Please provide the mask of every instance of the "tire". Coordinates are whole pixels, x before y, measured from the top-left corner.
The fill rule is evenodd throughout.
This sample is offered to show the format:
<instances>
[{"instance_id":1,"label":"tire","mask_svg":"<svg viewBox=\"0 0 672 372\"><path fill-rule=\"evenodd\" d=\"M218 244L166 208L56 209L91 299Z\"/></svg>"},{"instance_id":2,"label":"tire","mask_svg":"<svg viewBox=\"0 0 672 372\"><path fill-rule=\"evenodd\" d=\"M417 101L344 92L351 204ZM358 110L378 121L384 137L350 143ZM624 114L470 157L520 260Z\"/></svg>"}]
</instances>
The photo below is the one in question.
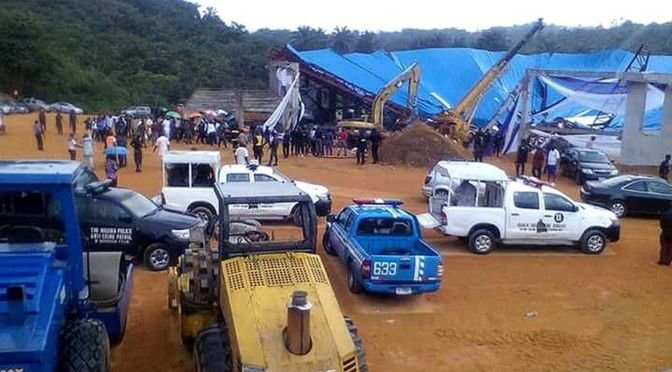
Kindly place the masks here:
<instances>
[{"instance_id":1,"label":"tire","mask_svg":"<svg viewBox=\"0 0 672 372\"><path fill-rule=\"evenodd\" d=\"M110 371L110 346L107 332L102 322L90 319L78 319L73 321L69 321L63 326L60 336L59 365L58 372L106 372Z\"/></svg>"},{"instance_id":2,"label":"tire","mask_svg":"<svg viewBox=\"0 0 672 372\"><path fill-rule=\"evenodd\" d=\"M489 230L485 229L479 229L470 234L468 238L468 244L471 251L476 254L483 255L491 253L496 247L496 238L494 234Z\"/></svg>"},{"instance_id":3,"label":"tire","mask_svg":"<svg viewBox=\"0 0 672 372\"><path fill-rule=\"evenodd\" d=\"M359 370L361 372L368 372L368 366L366 362L366 352L361 337L359 336L357 327L354 323L351 318L345 316L344 319L349 332L356 349L356 354Z\"/></svg>"},{"instance_id":4,"label":"tire","mask_svg":"<svg viewBox=\"0 0 672 372\"><path fill-rule=\"evenodd\" d=\"M335 252L332 248L328 238L328 229L326 229L322 241L323 247L326 253L332 256L337 256L336 250Z\"/></svg>"},{"instance_id":5,"label":"tire","mask_svg":"<svg viewBox=\"0 0 672 372\"><path fill-rule=\"evenodd\" d=\"M146 267L153 271L162 271L167 269L173 259L170 254L170 251L166 245L162 243L152 243L145 249L144 254L144 263Z\"/></svg>"},{"instance_id":6,"label":"tire","mask_svg":"<svg viewBox=\"0 0 672 372\"><path fill-rule=\"evenodd\" d=\"M233 371L233 366L230 345L227 330L225 326L221 324L215 324L202 329L197 336L194 343L193 354L197 372L229 372Z\"/></svg>"},{"instance_id":7,"label":"tire","mask_svg":"<svg viewBox=\"0 0 672 372\"><path fill-rule=\"evenodd\" d=\"M214 209L209 206L203 205L195 205L197 206L190 207L188 211L188 213L200 218L207 222L208 222L214 218L216 214L214 210Z\"/></svg>"},{"instance_id":8,"label":"tire","mask_svg":"<svg viewBox=\"0 0 672 372\"><path fill-rule=\"evenodd\" d=\"M607 239L604 233L599 230L595 229L590 229L584 233L580 241L580 248L583 253L593 255L602 253L606 247L607 243Z\"/></svg>"},{"instance_id":9,"label":"tire","mask_svg":"<svg viewBox=\"0 0 672 372\"><path fill-rule=\"evenodd\" d=\"M621 200L615 200L610 204L609 209L613 212L615 213L618 218L621 218L626 216L628 211L625 202Z\"/></svg>"},{"instance_id":10,"label":"tire","mask_svg":"<svg viewBox=\"0 0 672 372\"><path fill-rule=\"evenodd\" d=\"M358 294L362 293L363 289L360 283L355 274L354 267L353 263L348 265L347 278L347 283L349 291L354 294Z\"/></svg>"}]
</instances>

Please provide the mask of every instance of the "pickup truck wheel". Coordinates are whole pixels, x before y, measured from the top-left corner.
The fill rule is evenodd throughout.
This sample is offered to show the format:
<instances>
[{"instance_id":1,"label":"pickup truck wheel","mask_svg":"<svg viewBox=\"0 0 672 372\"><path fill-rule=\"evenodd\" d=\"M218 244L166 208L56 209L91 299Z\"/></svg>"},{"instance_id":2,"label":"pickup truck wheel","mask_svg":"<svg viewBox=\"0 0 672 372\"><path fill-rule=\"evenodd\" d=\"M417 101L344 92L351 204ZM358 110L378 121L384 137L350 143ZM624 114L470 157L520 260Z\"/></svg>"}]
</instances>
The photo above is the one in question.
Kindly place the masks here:
<instances>
[{"instance_id":1,"label":"pickup truck wheel","mask_svg":"<svg viewBox=\"0 0 672 372\"><path fill-rule=\"evenodd\" d=\"M351 263L350 265L348 265L347 277L347 281L348 287L350 291L351 292L355 294L360 294L361 293L363 289L357 278L355 273L355 269Z\"/></svg>"},{"instance_id":2,"label":"pickup truck wheel","mask_svg":"<svg viewBox=\"0 0 672 372\"><path fill-rule=\"evenodd\" d=\"M323 235L323 239L322 241L324 249L326 253L332 256L336 256L337 254L331 245L329 241L328 234L328 228Z\"/></svg>"},{"instance_id":3,"label":"pickup truck wheel","mask_svg":"<svg viewBox=\"0 0 672 372\"><path fill-rule=\"evenodd\" d=\"M207 206L199 205L194 207L193 207L188 210L188 213L200 218L206 222L208 222L215 216L215 212L209 207Z\"/></svg>"},{"instance_id":4,"label":"pickup truck wheel","mask_svg":"<svg viewBox=\"0 0 672 372\"><path fill-rule=\"evenodd\" d=\"M607 240L605 234L598 230L594 229L586 231L583 236L580 242L580 247L583 252L587 254L599 254L605 250L607 244Z\"/></svg>"},{"instance_id":5,"label":"pickup truck wheel","mask_svg":"<svg viewBox=\"0 0 672 372\"><path fill-rule=\"evenodd\" d=\"M618 218L621 218L627 215L627 209L626 205L623 201L619 200L615 200L610 204L609 209L613 212L615 213Z\"/></svg>"},{"instance_id":6,"label":"pickup truck wheel","mask_svg":"<svg viewBox=\"0 0 672 372\"><path fill-rule=\"evenodd\" d=\"M169 266L171 259L169 250L165 244L161 243L153 243L146 248L144 254L144 263L146 267L153 271L160 271L164 270Z\"/></svg>"},{"instance_id":7,"label":"pickup truck wheel","mask_svg":"<svg viewBox=\"0 0 672 372\"><path fill-rule=\"evenodd\" d=\"M495 235L489 230L481 229L477 230L470 235L468 243L471 251L476 254L482 254L480 255L488 254L494 250L496 246Z\"/></svg>"}]
</instances>

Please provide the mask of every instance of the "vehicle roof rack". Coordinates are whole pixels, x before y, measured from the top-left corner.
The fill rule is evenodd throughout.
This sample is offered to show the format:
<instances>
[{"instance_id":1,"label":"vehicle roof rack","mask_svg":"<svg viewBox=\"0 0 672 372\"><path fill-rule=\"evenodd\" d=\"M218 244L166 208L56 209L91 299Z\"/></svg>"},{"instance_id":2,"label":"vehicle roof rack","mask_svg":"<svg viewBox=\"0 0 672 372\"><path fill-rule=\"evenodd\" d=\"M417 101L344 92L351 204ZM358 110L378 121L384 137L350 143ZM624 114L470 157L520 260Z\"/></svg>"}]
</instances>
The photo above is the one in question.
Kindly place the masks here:
<instances>
[{"instance_id":1,"label":"vehicle roof rack","mask_svg":"<svg viewBox=\"0 0 672 372\"><path fill-rule=\"evenodd\" d=\"M402 205L404 201L397 199L391 199L371 198L356 198L352 201L359 206L366 205L386 205L396 207Z\"/></svg>"},{"instance_id":2,"label":"vehicle roof rack","mask_svg":"<svg viewBox=\"0 0 672 372\"><path fill-rule=\"evenodd\" d=\"M84 190L88 193L94 194L99 193L100 193L107 190L111 187L112 181L113 180L107 179L100 181L92 182L84 186Z\"/></svg>"},{"instance_id":3,"label":"vehicle roof rack","mask_svg":"<svg viewBox=\"0 0 672 372\"><path fill-rule=\"evenodd\" d=\"M548 182L539 179L535 177L533 177L522 175L517 178L517 179L522 181L524 184L535 187L540 188L543 186L552 186L552 184Z\"/></svg>"}]
</instances>

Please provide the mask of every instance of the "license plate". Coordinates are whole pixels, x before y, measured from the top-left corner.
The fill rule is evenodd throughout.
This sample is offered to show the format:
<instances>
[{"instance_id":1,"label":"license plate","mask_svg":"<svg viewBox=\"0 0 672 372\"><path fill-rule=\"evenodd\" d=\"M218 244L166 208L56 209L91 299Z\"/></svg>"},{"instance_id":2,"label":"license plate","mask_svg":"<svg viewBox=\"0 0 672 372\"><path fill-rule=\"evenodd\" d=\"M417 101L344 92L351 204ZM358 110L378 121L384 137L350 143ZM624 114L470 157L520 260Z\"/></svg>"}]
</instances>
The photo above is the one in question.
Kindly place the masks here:
<instances>
[{"instance_id":1,"label":"license plate","mask_svg":"<svg viewBox=\"0 0 672 372\"><path fill-rule=\"evenodd\" d=\"M396 290L395 290L397 295L408 295L412 294L412 289L408 287L399 287L401 288L396 288Z\"/></svg>"}]
</instances>

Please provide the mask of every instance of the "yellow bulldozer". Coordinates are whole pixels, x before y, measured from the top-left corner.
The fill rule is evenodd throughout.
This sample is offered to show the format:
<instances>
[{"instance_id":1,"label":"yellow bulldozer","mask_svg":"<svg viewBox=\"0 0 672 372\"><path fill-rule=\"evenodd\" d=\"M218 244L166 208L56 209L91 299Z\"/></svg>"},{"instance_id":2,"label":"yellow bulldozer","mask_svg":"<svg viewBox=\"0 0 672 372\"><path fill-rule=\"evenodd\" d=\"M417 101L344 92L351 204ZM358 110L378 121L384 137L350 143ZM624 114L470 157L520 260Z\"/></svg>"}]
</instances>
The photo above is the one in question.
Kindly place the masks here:
<instances>
[{"instance_id":1,"label":"yellow bulldozer","mask_svg":"<svg viewBox=\"0 0 672 372\"><path fill-rule=\"evenodd\" d=\"M192 346L197 371L206 372L337 371L344 372L367 371L363 343L352 320L343 316L320 257L316 253L317 218L311 198L291 183L278 183L269 194L269 187L256 183L215 184L215 192L219 200L219 216L208 228L191 230L191 246L179 259L178 265L169 269L169 306L177 311L180 321L180 333L185 345ZM242 219L253 217L259 205L269 205L276 203L295 203L293 217L286 223L276 221L263 225L258 220ZM236 208L235 219L230 212Z\"/></svg>"}]
</instances>

